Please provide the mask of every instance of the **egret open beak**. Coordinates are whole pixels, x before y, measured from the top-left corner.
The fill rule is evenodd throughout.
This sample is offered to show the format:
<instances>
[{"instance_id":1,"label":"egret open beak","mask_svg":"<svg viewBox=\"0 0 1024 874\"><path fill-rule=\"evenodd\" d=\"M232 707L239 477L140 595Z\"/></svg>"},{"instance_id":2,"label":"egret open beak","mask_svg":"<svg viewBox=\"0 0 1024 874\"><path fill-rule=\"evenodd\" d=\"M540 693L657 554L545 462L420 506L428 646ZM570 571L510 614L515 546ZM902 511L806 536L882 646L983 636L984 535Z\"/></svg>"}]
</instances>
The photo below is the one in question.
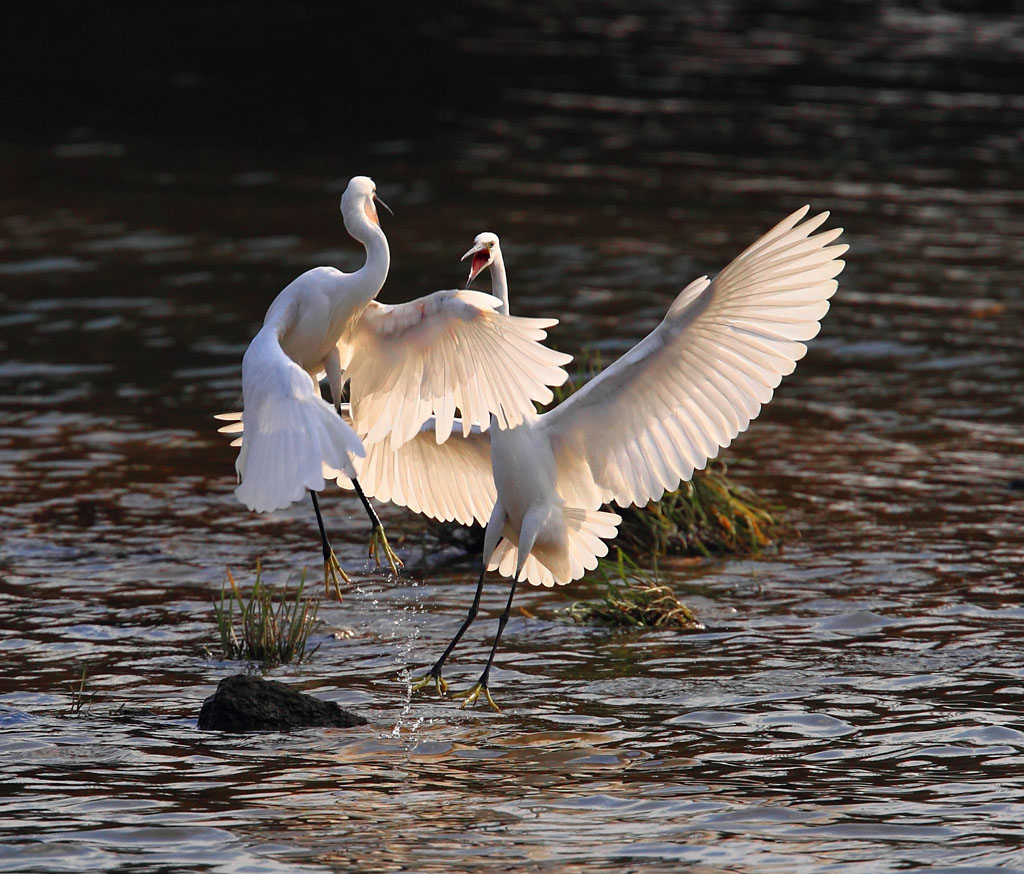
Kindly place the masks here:
<instances>
[{"instance_id":1,"label":"egret open beak","mask_svg":"<svg viewBox=\"0 0 1024 874\"><path fill-rule=\"evenodd\" d=\"M472 256L471 267L467 281L467 285L491 262L490 254L487 248L482 244L477 244L464 254L460 260L463 261Z\"/></svg>"}]
</instances>

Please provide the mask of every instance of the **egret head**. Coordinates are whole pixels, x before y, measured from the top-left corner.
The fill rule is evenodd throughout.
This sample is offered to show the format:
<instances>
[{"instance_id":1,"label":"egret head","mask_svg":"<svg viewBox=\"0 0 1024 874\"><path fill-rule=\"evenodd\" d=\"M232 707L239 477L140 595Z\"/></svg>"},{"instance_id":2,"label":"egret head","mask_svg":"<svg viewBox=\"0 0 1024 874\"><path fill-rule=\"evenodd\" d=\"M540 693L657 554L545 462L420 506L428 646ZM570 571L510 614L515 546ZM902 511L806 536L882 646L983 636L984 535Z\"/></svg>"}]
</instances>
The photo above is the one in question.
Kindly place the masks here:
<instances>
[{"instance_id":1,"label":"egret head","mask_svg":"<svg viewBox=\"0 0 1024 874\"><path fill-rule=\"evenodd\" d=\"M475 237L473 247L462 257L463 261L472 256L470 271L467 284L471 281L483 270L491 265L500 253L499 240L496 234L489 232L482 232Z\"/></svg>"},{"instance_id":2,"label":"egret head","mask_svg":"<svg viewBox=\"0 0 1024 874\"><path fill-rule=\"evenodd\" d=\"M361 212L371 223L379 225L379 221L376 208L377 203L390 213L390 209L377 195L376 185L373 180L365 176L355 176L349 182L341 198L341 211L347 222L358 217Z\"/></svg>"}]
</instances>

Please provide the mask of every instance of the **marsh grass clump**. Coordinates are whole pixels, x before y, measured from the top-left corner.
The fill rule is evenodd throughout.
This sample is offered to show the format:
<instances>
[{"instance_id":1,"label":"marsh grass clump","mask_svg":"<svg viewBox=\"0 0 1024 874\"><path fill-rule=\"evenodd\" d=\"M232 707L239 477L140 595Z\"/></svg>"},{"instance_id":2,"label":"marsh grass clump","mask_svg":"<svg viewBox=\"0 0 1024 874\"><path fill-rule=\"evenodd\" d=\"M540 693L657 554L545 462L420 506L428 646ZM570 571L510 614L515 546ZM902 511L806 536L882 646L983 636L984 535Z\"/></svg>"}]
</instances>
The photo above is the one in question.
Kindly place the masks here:
<instances>
[{"instance_id":1,"label":"marsh grass clump","mask_svg":"<svg viewBox=\"0 0 1024 874\"><path fill-rule=\"evenodd\" d=\"M652 574L642 569L619 548L616 560L601 560L599 571L607 587L602 599L575 603L565 610L567 615L574 623L612 627L649 627L688 630L702 630L704 626L690 609L678 599L672 589Z\"/></svg>"},{"instance_id":2,"label":"marsh grass clump","mask_svg":"<svg viewBox=\"0 0 1024 874\"><path fill-rule=\"evenodd\" d=\"M780 545L785 536L794 533L770 512L767 504L751 490L731 480L725 462L717 461L710 464L678 489L643 507L611 508L623 517L616 543L633 556L654 558L671 555L755 554Z\"/></svg>"},{"instance_id":3,"label":"marsh grass clump","mask_svg":"<svg viewBox=\"0 0 1024 874\"><path fill-rule=\"evenodd\" d=\"M226 574L230 587L222 586L219 601L213 602L224 658L259 662L266 666L273 666L310 659L319 647L319 644L307 653L309 636L318 623L319 600L303 598L305 572L294 592L289 595L287 582L275 606L274 592L261 580L261 568L258 563L253 588L248 600L244 598L229 569ZM235 618L237 607L239 626L237 632Z\"/></svg>"}]
</instances>

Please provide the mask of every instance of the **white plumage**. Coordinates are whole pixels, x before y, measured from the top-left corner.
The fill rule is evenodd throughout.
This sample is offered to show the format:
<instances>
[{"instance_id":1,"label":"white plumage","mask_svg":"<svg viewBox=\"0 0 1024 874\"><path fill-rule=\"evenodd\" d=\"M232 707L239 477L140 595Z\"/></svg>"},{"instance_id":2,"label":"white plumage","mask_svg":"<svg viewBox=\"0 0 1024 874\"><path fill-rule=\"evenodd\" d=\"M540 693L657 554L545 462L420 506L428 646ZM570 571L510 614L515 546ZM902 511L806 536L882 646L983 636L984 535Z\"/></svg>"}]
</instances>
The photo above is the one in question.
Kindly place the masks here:
<instances>
[{"instance_id":1,"label":"white plumage","mask_svg":"<svg viewBox=\"0 0 1024 874\"><path fill-rule=\"evenodd\" d=\"M351 477L357 475L351 459L365 455L362 443L351 428L339 417L334 407L321 398L318 385L303 369L284 354L277 337L278 325L273 323L264 326L251 343L243 360L243 386L246 416L246 436L235 465L241 481L235 494L250 509L272 511L304 498L307 490L318 491L325 487L325 477L335 478L343 473Z\"/></svg>"},{"instance_id":2,"label":"white plumage","mask_svg":"<svg viewBox=\"0 0 1024 874\"><path fill-rule=\"evenodd\" d=\"M496 497L491 469L490 439L477 425L472 425L466 437L455 436L441 444L436 441L436 420L431 416L414 437L394 449L389 435L379 442L366 444L367 454L360 464L359 478L367 492L380 501L394 503L443 522L455 521L463 525L486 524ZM337 482L346 489L352 486L343 475Z\"/></svg>"},{"instance_id":3,"label":"white plumage","mask_svg":"<svg viewBox=\"0 0 1024 874\"><path fill-rule=\"evenodd\" d=\"M565 584L593 567L608 548L599 541L613 536L620 517L606 512L588 522L574 511L596 512L605 503L645 505L679 486L746 428L807 349L803 342L816 336L844 263L837 259L848 247L833 244L842 229L813 234L829 216L826 212L805 221L807 206L784 219L736 258L711 281L704 276L688 284L670 306L662 322L647 337L572 396L543 415L528 417L518 429L474 433L425 452L431 426L429 420L411 442L397 449L386 443L369 445L360 477L369 492L441 520L489 522L495 498L506 515L490 527L490 537L500 536L488 567L510 577L515 572L523 523L531 507L555 508L536 532L532 560L524 556L522 578L536 585ZM508 301L500 246L494 234L479 235L472 276L490 264L496 284L494 295ZM490 444L490 478L484 461L486 444Z\"/></svg>"},{"instance_id":4,"label":"white plumage","mask_svg":"<svg viewBox=\"0 0 1024 874\"><path fill-rule=\"evenodd\" d=\"M836 288L846 245L832 245L842 229L813 234L829 217L826 212L805 221L806 206L784 219L738 256L712 280L702 276L684 288L670 306L664 319L647 337L568 399L542 415L528 416L520 427L474 435L479 440L489 439L496 499L486 526L482 571L470 613L448 648L415 687L434 681L442 692L441 666L475 617L486 569L514 578L511 590L486 667L478 682L466 693L467 705L483 694L493 706L486 682L518 581L547 586L567 583L595 567L622 518L599 508L606 503L645 505L692 476L748 426L807 349L803 343L816 335ZM501 266L500 247L494 234L477 236L470 278L492 262ZM480 481L478 456L444 459L466 488ZM434 458L432 471L419 466L414 473L427 482L436 480L442 461ZM393 494L418 493L419 482L412 481ZM504 269L494 271L495 282L504 285ZM495 295L507 301L507 288L495 288Z\"/></svg>"},{"instance_id":5,"label":"white plumage","mask_svg":"<svg viewBox=\"0 0 1024 874\"><path fill-rule=\"evenodd\" d=\"M308 489L316 506L315 492L325 488L325 478L358 477L353 461L365 454L360 440L389 440L396 448L416 434L427 417L438 413L437 441L447 438L456 406L487 428L492 416L503 426L515 425L533 413L533 402L551 400L549 385L559 385L568 377L562 366L572 358L539 345L555 319L511 319L496 312L502 301L474 291L441 291L395 307L374 302L387 276L390 262L388 243L378 221L376 187L368 177L353 177L342 196L341 209L347 231L367 249L365 266L350 275L330 267L317 267L299 276L277 296L243 359L243 413L219 417L244 423L245 435L236 464L240 484L235 494L251 510L270 512L301 498ZM340 405L344 383L349 380L354 431L320 396L319 379L326 374L335 408ZM371 553L379 539L394 569L397 562L370 504L363 499L374 530ZM320 522L326 565L336 565Z\"/></svg>"},{"instance_id":6,"label":"white plumage","mask_svg":"<svg viewBox=\"0 0 1024 874\"><path fill-rule=\"evenodd\" d=\"M592 509L609 502L643 505L678 486L743 431L807 350L803 342L816 336L845 263L838 259L849 247L831 244L843 231L836 229L810 236L829 216L825 212L799 224L809 209L805 206L785 219L734 260L710 282L705 276L691 283L677 296L660 325L645 339L563 403L540 418L540 427L555 453L559 493L567 502Z\"/></svg>"},{"instance_id":7,"label":"white plumage","mask_svg":"<svg viewBox=\"0 0 1024 874\"><path fill-rule=\"evenodd\" d=\"M374 303L338 345L346 350L353 419L357 431L369 442L378 442L390 433L396 446L413 437L431 414L438 413L435 440L440 443L449 438L456 409L461 410L464 434L472 421L486 426L492 414L499 428L514 427L533 411L532 400L547 404L554 397L547 385L561 385L568 376L562 368L572 358L539 345L557 319L512 318L495 312L501 302L490 295L468 290L449 290L395 307Z\"/></svg>"}]
</instances>

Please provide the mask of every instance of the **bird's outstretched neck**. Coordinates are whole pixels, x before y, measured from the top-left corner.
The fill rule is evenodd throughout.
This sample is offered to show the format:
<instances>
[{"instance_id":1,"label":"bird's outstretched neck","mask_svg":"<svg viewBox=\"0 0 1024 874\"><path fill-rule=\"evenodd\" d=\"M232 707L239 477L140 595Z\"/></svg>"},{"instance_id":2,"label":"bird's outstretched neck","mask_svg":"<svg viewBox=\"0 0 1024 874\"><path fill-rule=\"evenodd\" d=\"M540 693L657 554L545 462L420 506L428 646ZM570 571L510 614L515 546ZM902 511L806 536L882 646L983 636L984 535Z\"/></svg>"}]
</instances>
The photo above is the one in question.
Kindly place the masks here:
<instances>
[{"instance_id":1,"label":"bird's outstretched neck","mask_svg":"<svg viewBox=\"0 0 1024 874\"><path fill-rule=\"evenodd\" d=\"M502 302L497 311L509 316L509 296L507 278L505 267L500 249L495 245L495 255L490 267L492 278L492 294Z\"/></svg>"},{"instance_id":2,"label":"bird's outstretched neck","mask_svg":"<svg viewBox=\"0 0 1024 874\"><path fill-rule=\"evenodd\" d=\"M359 287L370 289L374 289L371 299L377 294L387 278L390 264L390 253L387 238L378 224L369 220L365 215L357 215L354 220L346 214L345 226L351 236L364 245L366 252L366 260L363 266L352 275L359 278Z\"/></svg>"},{"instance_id":3,"label":"bird's outstretched neck","mask_svg":"<svg viewBox=\"0 0 1024 874\"><path fill-rule=\"evenodd\" d=\"M366 252L366 261L362 268L350 275L355 280L354 287L366 290L368 301L373 299L386 281L390 263L390 254L387 239L379 223L376 206L376 191L373 181L366 177L353 177L342 197L341 210L346 229L353 238L364 245Z\"/></svg>"}]
</instances>

